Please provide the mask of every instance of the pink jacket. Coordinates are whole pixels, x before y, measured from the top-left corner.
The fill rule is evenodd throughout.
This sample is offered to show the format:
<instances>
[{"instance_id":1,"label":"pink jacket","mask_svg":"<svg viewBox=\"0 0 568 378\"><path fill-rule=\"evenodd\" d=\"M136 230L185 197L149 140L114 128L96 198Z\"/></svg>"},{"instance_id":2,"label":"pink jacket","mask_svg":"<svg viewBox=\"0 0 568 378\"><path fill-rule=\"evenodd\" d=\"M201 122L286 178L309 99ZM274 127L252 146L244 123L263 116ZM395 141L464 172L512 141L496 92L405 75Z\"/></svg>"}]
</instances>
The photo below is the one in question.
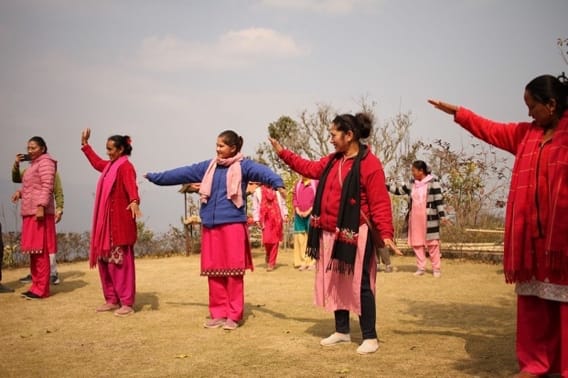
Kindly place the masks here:
<instances>
[{"instance_id":1,"label":"pink jacket","mask_svg":"<svg viewBox=\"0 0 568 378\"><path fill-rule=\"evenodd\" d=\"M21 195L21 216L28 216L35 215L38 206L45 206L45 214L54 214L54 196L53 192L55 175L57 162L47 153L42 155L30 162L30 166L25 171L22 178Z\"/></svg>"}]
</instances>

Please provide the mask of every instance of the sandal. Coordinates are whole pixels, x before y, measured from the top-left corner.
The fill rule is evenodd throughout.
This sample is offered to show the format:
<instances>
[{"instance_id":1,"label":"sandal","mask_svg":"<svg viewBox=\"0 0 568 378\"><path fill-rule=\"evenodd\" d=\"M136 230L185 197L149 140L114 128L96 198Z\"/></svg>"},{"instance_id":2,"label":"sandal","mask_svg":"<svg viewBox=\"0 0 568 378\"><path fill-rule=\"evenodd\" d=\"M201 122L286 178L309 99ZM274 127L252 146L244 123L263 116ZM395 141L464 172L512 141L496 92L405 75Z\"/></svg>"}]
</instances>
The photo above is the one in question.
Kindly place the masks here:
<instances>
[{"instance_id":1,"label":"sandal","mask_svg":"<svg viewBox=\"0 0 568 378\"><path fill-rule=\"evenodd\" d=\"M123 305L121 308L114 312L114 314L115 316L124 317L128 316L134 313L134 311L132 307Z\"/></svg>"},{"instance_id":2,"label":"sandal","mask_svg":"<svg viewBox=\"0 0 568 378\"><path fill-rule=\"evenodd\" d=\"M95 311L98 312L105 312L115 310L119 308L119 306L118 304L108 303L104 303L104 304L98 307Z\"/></svg>"}]
</instances>

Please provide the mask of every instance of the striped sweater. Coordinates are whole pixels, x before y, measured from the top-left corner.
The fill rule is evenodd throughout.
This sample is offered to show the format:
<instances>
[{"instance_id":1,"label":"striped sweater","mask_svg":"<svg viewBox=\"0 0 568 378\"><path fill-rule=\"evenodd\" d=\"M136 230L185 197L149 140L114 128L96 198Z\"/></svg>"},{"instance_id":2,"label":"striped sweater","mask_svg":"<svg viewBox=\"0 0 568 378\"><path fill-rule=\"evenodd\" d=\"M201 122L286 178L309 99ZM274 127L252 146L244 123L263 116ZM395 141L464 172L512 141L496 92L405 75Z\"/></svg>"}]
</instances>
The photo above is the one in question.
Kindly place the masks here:
<instances>
[{"instance_id":1,"label":"striped sweater","mask_svg":"<svg viewBox=\"0 0 568 378\"><path fill-rule=\"evenodd\" d=\"M441 186L438 179L435 176L427 185L427 199L426 203L427 225L426 240L440 240L440 220L445 217L444 205ZM409 198L409 210L405 218L405 225L404 229L406 234L408 227L408 222L412 205L412 199L411 194L414 187L414 179L411 179L409 183L399 186L392 184L387 184L387 188L389 192L395 195L407 195Z\"/></svg>"}]
</instances>

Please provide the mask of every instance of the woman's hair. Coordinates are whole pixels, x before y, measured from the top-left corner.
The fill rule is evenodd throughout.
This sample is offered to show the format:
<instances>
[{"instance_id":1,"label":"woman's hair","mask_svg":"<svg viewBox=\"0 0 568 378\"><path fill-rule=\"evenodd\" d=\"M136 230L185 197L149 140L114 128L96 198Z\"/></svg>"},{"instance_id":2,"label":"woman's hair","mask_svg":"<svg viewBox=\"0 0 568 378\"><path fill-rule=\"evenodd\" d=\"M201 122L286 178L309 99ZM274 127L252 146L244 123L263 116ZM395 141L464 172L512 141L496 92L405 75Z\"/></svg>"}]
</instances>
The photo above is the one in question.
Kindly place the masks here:
<instances>
[{"instance_id":1,"label":"woman's hair","mask_svg":"<svg viewBox=\"0 0 568 378\"><path fill-rule=\"evenodd\" d=\"M535 78L526 85L525 90L530 93L533 99L539 103L544 104L548 104L552 100L556 100L556 113L558 117L562 116L564 112L568 107L568 81L565 80L565 76L563 75L558 78L551 75L543 75ZM560 79L564 77L564 81Z\"/></svg>"},{"instance_id":2,"label":"woman's hair","mask_svg":"<svg viewBox=\"0 0 568 378\"><path fill-rule=\"evenodd\" d=\"M345 114L339 115L334 118L332 122L335 126L336 130L344 132L352 131L353 134L356 141L361 139L365 139L369 137L373 126L373 120L371 116L367 113L358 113L354 115L349 114Z\"/></svg>"},{"instance_id":3,"label":"woman's hair","mask_svg":"<svg viewBox=\"0 0 568 378\"><path fill-rule=\"evenodd\" d=\"M225 130L218 135L218 137L223 139L224 143L231 147L235 146L236 148L236 153L240 152L244 142L242 137L240 136L235 132L231 130Z\"/></svg>"},{"instance_id":4,"label":"woman's hair","mask_svg":"<svg viewBox=\"0 0 568 378\"><path fill-rule=\"evenodd\" d=\"M28 143L30 142L34 142L43 149L43 153L47 153L47 146L45 141L42 137L38 136L33 136L33 137L29 139Z\"/></svg>"},{"instance_id":5,"label":"woman's hair","mask_svg":"<svg viewBox=\"0 0 568 378\"><path fill-rule=\"evenodd\" d=\"M123 155L125 155L130 156L132 152L131 139L128 135L114 135L108 138L109 141L113 141L114 145L117 149L123 148Z\"/></svg>"},{"instance_id":6,"label":"woman's hair","mask_svg":"<svg viewBox=\"0 0 568 378\"><path fill-rule=\"evenodd\" d=\"M426 163L424 161L420 160L417 160L412 163L412 167L413 167L418 170L423 172L426 175L431 173L430 169Z\"/></svg>"}]
</instances>

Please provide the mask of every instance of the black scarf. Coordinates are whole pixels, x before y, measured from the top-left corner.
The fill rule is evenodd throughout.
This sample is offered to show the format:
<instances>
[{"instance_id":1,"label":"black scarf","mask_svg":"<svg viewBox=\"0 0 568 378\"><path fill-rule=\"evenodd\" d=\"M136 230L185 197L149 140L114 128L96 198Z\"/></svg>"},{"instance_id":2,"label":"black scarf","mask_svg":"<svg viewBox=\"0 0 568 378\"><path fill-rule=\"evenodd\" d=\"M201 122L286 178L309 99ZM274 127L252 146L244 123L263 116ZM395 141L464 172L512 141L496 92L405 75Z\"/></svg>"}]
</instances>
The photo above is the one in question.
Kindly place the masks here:
<instances>
[{"instance_id":1,"label":"black scarf","mask_svg":"<svg viewBox=\"0 0 568 378\"><path fill-rule=\"evenodd\" d=\"M367 147L360 144L358 153L350 171L343 182L336 231L335 241L330 262L325 271L333 270L343 274L352 274L354 270L355 260L358 242L358 236L360 221L360 161L367 152ZM313 259L319 259L321 231L322 232L320 221L322 196L330 170L335 163L345 156L341 153L337 153L330 160L323 172L318 184L310 221L306 254Z\"/></svg>"}]
</instances>

